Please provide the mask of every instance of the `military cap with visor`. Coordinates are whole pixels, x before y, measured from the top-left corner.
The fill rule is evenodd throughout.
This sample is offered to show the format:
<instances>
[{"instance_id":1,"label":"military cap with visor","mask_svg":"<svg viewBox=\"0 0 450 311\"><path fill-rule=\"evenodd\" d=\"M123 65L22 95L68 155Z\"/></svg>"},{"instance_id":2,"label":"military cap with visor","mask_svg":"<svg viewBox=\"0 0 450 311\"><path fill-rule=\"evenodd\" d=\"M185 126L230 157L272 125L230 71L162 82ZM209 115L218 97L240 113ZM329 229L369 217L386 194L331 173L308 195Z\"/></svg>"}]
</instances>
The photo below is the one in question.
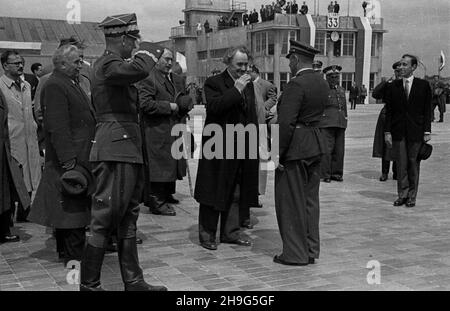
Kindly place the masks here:
<instances>
[{"instance_id":1,"label":"military cap with visor","mask_svg":"<svg viewBox=\"0 0 450 311\"><path fill-rule=\"evenodd\" d=\"M309 45L298 41L292 40L290 40L290 48L289 52L286 56L286 58L291 58L289 57L293 54L298 54L306 56L312 58L317 54L321 52L320 51Z\"/></svg>"}]
</instances>

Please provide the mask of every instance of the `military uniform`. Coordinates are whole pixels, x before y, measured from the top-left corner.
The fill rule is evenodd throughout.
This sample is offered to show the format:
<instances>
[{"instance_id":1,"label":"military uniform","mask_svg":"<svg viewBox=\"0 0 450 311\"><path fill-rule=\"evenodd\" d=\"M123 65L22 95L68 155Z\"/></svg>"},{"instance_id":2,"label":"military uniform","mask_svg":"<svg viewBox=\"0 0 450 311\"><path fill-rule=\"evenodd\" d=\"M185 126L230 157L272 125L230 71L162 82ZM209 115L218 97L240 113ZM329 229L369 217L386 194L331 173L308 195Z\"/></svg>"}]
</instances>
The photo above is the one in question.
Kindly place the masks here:
<instances>
[{"instance_id":1,"label":"military uniform","mask_svg":"<svg viewBox=\"0 0 450 311\"><path fill-rule=\"evenodd\" d=\"M316 72L311 68L305 68L300 70L288 84L283 94L281 102L278 106L279 142L280 165L275 172L275 206L278 224L283 244L282 254L274 256L274 262L289 265L306 265L314 262L314 259L319 257L320 248L319 235L319 198L320 176L320 159L326 148L321 132L318 126L328 100L329 87L320 74ZM291 49L287 57L294 53L308 56L312 59L319 51L307 45L291 40Z\"/></svg>"},{"instance_id":2,"label":"military uniform","mask_svg":"<svg viewBox=\"0 0 450 311\"><path fill-rule=\"evenodd\" d=\"M334 179L338 180L342 179L344 162L345 140L345 131L347 127L347 118L348 120L345 90L341 87L337 85L330 89L327 105L320 121L319 125L327 143L327 153L322 157L321 166L321 178L327 180ZM331 66L324 69L324 74L340 74L341 66Z\"/></svg>"},{"instance_id":3,"label":"military uniform","mask_svg":"<svg viewBox=\"0 0 450 311\"><path fill-rule=\"evenodd\" d=\"M119 259L122 276L126 290L148 290L138 263L136 244L136 224L139 212L139 205L143 188L143 172L142 139L138 119L138 93L133 84L147 77L149 73L162 53L164 49L146 42L141 44L140 48L131 61L124 60L119 53L107 49L94 65L91 88L93 103L96 113L97 124L94 142L90 155L97 186L93 196L92 208L91 233L81 266L81 290L96 290L100 285L100 272L106 245L113 230L117 230ZM128 36L135 39L139 32L135 13L109 17L100 25L103 29L106 37Z\"/></svg>"}]
</instances>

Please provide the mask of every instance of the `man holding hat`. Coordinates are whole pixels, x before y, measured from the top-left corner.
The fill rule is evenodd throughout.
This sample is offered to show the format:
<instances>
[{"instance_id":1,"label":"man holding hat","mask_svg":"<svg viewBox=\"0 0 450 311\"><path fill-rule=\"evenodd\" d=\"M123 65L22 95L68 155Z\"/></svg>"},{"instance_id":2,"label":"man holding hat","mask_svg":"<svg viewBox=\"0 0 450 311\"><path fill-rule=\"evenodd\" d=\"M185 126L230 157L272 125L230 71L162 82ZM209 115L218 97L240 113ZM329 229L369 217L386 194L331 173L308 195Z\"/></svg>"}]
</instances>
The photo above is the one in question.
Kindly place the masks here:
<instances>
[{"instance_id":1,"label":"man holding hat","mask_svg":"<svg viewBox=\"0 0 450 311\"><path fill-rule=\"evenodd\" d=\"M283 244L282 254L274 256L274 262L286 265L305 265L315 263L315 259L319 257L320 246L319 237L319 205L320 165L321 157L326 151L326 146L321 132L318 126L328 100L329 86L319 73L315 72L311 67L314 57L320 51L306 44L291 40L291 48L287 56L293 78L287 85L283 93L281 102L278 106L279 140L279 158L273 159L277 168L275 174L275 205L278 224Z\"/></svg>"},{"instance_id":2,"label":"man holding hat","mask_svg":"<svg viewBox=\"0 0 450 311\"><path fill-rule=\"evenodd\" d=\"M404 54L398 67L402 79L395 80L392 84L386 91L385 99L386 103L386 113L385 140L388 146L393 146L393 151L396 157L397 165L397 184L398 198L393 205L398 206L404 205L409 208L415 206L419 180L420 162L421 158L419 156L422 145L431 139L431 88L428 81L414 77L413 73L417 69L418 63L418 58L412 55Z\"/></svg>"},{"instance_id":3,"label":"man holding hat","mask_svg":"<svg viewBox=\"0 0 450 311\"><path fill-rule=\"evenodd\" d=\"M90 105L90 101L80 86L78 78L82 65L79 49L73 45L65 45L57 49L53 57L54 70L42 89L41 98L46 149L45 157L46 163L42 179L37 190L30 216L32 221L45 226L56 228L57 246L60 257L66 263L72 260L81 260L85 243L85 226L89 225L90 215L91 195L95 187L90 170L89 155L95 131L95 122L94 113Z\"/></svg>"},{"instance_id":4,"label":"man holding hat","mask_svg":"<svg viewBox=\"0 0 450 311\"><path fill-rule=\"evenodd\" d=\"M339 85L340 75L342 68L341 66L334 65L326 67L323 71L330 88L328 100L324 113L320 121L319 125L327 143L327 151L324 155L321 162L321 178L328 183L332 180L343 182L343 176L344 157L345 147L345 131L347 127L347 108L345 94L345 90Z\"/></svg>"},{"instance_id":5,"label":"man holding hat","mask_svg":"<svg viewBox=\"0 0 450 311\"><path fill-rule=\"evenodd\" d=\"M133 58L129 61L139 39L136 14L124 14L106 18L100 25L105 33L106 51L94 65L91 84L92 97L97 123L95 137L90 156L97 187L93 195L90 230L92 235L89 239L81 263L81 275L80 290L87 291L102 290L100 283L100 275L105 252L105 247L113 230L117 230L118 244L118 253L122 279L125 285L125 290L133 291L168 290L164 287L148 285L145 281L139 264L136 243L136 225L143 186L143 172L142 139L138 121L137 100L137 90L133 85L147 76L163 52L163 48L148 42L142 42Z\"/></svg>"}]
</instances>

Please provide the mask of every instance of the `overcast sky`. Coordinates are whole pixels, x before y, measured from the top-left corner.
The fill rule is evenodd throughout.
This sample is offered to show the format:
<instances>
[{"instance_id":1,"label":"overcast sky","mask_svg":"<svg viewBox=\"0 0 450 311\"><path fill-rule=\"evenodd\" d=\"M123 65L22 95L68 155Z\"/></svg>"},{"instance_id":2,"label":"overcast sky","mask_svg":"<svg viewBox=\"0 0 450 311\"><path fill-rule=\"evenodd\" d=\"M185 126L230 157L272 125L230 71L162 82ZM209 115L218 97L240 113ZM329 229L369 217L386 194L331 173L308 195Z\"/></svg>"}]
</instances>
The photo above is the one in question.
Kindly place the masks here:
<instances>
[{"instance_id":1,"label":"overcast sky","mask_svg":"<svg viewBox=\"0 0 450 311\"><path fill-rule=\"evenodd\" d=\"M389 32L384 36L383 67L383 73L386 75L390 74L390 65L405 52L416 54L422 59L428 70L426 74L436 74L438 65L437 60L441 49L447 57L447 65L442 74L450 77L450 0L380 0L382 17L384 18L384 27ZM81 7L81 17L83 21L100 21L107 15L135 12L138 14L138 22L145 38L156 41L166 40L170 33L170 28L178 25L178 21L184 19L182 11L185 5L185 0L79 0ZM68 12L67 5L70 0L0 0L1 16L65 19ZM340 0L341 13L347 13L347 3L350 2L350 15L362 15L361 0ZM274 0L247 0L247 9L258 8L263 4L270 3ZM319 0L320 6L320 13L325 14L329 1ZM314 0L306 0L312 14L314 4ZM423 70L419 70L419 75L423 75ZM297 0L299 4L304 0Z\"/></svg>"}]
</instances>

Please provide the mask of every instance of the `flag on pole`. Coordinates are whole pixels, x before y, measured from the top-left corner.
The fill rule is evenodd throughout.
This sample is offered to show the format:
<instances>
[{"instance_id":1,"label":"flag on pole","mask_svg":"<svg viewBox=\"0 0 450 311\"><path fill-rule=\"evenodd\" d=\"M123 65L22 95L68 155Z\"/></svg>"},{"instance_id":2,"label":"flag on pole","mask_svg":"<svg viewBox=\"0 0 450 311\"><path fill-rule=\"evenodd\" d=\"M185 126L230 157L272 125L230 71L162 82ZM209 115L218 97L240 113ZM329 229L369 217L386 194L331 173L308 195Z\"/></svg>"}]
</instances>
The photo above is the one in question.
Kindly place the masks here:
<instances>
[{"instance_id":1,"label":"flag on pole","mask_svg":"<svg viewBox=\"0 0 450 311\"><path fill-rule=\"evenodd\" d=\"M443 71L442 70L445 66L445 56L442 50L441 49L439 60L439 71Z\"/></svg>"}]
</instances>

